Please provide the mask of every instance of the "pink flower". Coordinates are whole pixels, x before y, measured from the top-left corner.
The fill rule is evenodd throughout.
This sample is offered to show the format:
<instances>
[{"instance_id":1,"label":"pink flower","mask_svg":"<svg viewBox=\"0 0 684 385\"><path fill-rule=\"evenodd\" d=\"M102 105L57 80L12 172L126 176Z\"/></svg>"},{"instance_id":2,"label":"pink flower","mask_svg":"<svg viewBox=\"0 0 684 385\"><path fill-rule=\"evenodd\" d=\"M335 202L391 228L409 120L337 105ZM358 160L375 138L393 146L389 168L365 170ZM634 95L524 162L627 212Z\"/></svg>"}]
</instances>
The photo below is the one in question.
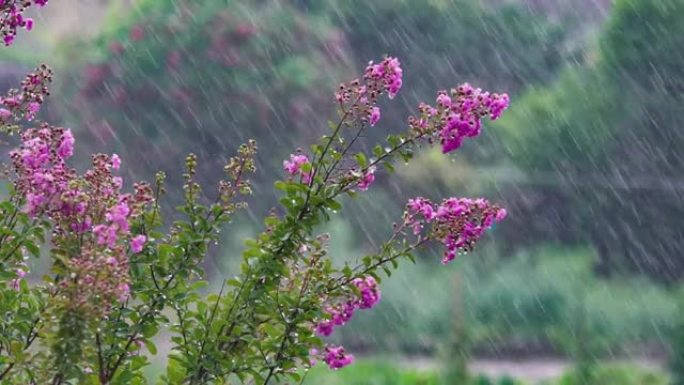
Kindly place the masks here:
<instances>
[{"instance_id":1,"label":"pink flower","mask_svg":"<svg viewBox=\"0 0 684 385\"><path fill-rule=\"evenodd\" d=\"M333 333L334 329L334 324L330 321L325 321L317 324L315 329L317 334L318 334L322 336L329 336Z\"/></svg>"},{"instance_id":2,"label":"pink flower","mask_svg":"<svg viewBox=\"0 0 684 385\"><path fill-rule=\"evenodd\" d=\"M353 284L357 287L360 292L360 299L358 303L359 308L364 309L369 309L373 307L380 301L381 295L378 285L375 279L371 276L367 276L366 278L358 278L353 281Z\"/></svg>"},{"instance_id":3,"label":"pink flower","mask_svg":"<svg viewBox=\"0 0 684 385\"><path fill-rule=\"evenodd\" d=\"M119 169L121 165L121 161L120 157L116 154L113 154L111 157L111 165L112 169L117 170Z\"/></svg>"},{"instance_id":4,"label":"pink flower","mask_svg":"<svg viewBox=\"0 0 684 385\"><path fill-rule=\"evenodd\" d=\"M73 135L70 129L63 132L62 138L57 151L59 156L63 159L67 159L73 156L74 146L75 140Z\"/></svg>"},{"instance_id":5,"label":"pink flower","mask_svg":"<svg viewBox=\"0 0 684 385\"><path fill-rule=\"evenodd\" d=\"M375 178L375 167L370 167L366 172L358 183L357 187L358 185L359 190L364 191L368 190L369 186L374 182Z\"/></svg>"},{"instance_id":6,"label":"pink flower","mask_svg":"<svg viewBox=\"0 0 684 385\"><path fill-rule=\"evenodd\" d=\"M313 348L309 350L309 365L311 366L315 366L317 363L317 358L319 354L319 352L317 349Z\"/></svg>"},{"instance_id":7,"label":"pink flower","mask_svg":"<svg viewBox=\"0 0 684 385\"><path fill-rule=\"evenodd\" d=\"M113 177L112 180L113 185L118 189L121 189L123 185L123 178L118 176L117 177Z\"/></svg>"},{"instance_id":8,"label":"pink flower","mask_svg":"<svg viewBox=\"0 0 684 385\"><path fill-rule=\"evenodd\" d=\"M43 195L30 192L26 194L27 205L26 210L30 216L35 216L39 210L41 206L45 203L45 198Z\"/></svg>"},{"instance_id":9,"label":"pink flower","mask_svg":"<svg viewBox=\"0 0 684 385\"><path fill-rule=\"evenodd\" d=\"M142 251L146 241L146 236L144 235L137 235L131 239L131 248L134 253L139 253Z\"/></svg>"},{"instance_id":10,"label":"pink flower","mask_svg":"<svg viewBox=\"0 0 684 385\"><path fill-rule=\"evenodd\" d=\"M130 208L124 201L110 208L110 209L105 216L106 220L111 222L117 225L120 230L127 231L129 227L128 218L129 213L130 215Z\"/></svg>"},{"instance_id":11,"label":"pink flower","mask_svg":"<svg viewBox=\"0 0 684 385\"><path fill-rule=\"evenodd\" d=\"M117 286L117 290L119 294L119 299L121 302L125 301L128 297L130 292L130 288L128 284L126 283L122 283Z\"/></svg>"},{"instance_id":12,"label":"pink flower","mask_svg":"<svg viewBox=\"0 0 684 385\"><path fill-rule=\"evenodd\" d=\"M131 30L129 36L132 41L138 41L142 40L145 36L145 32L142 26L140 25L135 25Z\"/></svg>"},{"instance_id":13,"label":"pink flower","mask_svg":"<svg viewBox=\"0 0 684 385\"><path fill-rule=\"evenodd\" d=\"M387 92L390 99L394 98L402 86L403 82L402 78L403 72L398 59L394 57L386 57L381 63L375 64L371 61L367 67L364 78L372 82L379 82Z\"/></svg>"},{"instance_id":14,"label":"pink flower","mask_svg":"<svg viewBox=\"0 0 684 385\"><path fill-rule=\"evenodd\" d=\"M444 257L441 262L445 264L455 259L458 252L468 252L472 250L476 243L486 230L492 227L495 223L503 220L506 216L506 211L498 206L490 204L486 199L451 198L445 199L438 205L434 205L424 198L419 197L408 200L405 218L405 224L414 229L414 234L418 236L422 234L424 226L428 224L432 227L425 237L430 237L441 242L445 247Z\"/></svg>"},{"instance_id":15,"label":"pink flower","mask_svg":"<svg viewBox=\"0 0 684 385\"><path fill-rule=\"evenodd\" d=\"M296 154L291 154L290 159L283 162L283 169L291 175L295 175L299 173L302 165L309 162L308 156L301 154L294 155Z\"/></svg>"},{"instance_id":16,"label":"pink flower","mask_svg":"<svg viewBox=\"0 0 684 385\"><path fill-rule=\"evenodd\" d=\"M371 113L369 117L369 122L370 126L375 126L375 125L379 120L381 116L380 108L376 106L372 108Z\"/></svg>"},{"instance_id":17,"label":"pink flower","mask_svg":"<svg viewBox=\"0 0 684 385\"><path fill-rule=\"evenodd\" d=\"M437 99L437 104L441 107L449 108L452 104L451 98L448 96L446 92L439 92Z\"/></svg>"},{"instance_id":18,"label":"pink flower","mask_svg":"<svg viewBox=\"0 0 684 385\"><path fill-rule=\"evenodd\" d=\"M506 218L507 214L507 210L503 208L501 208L496 214L495 218L497 222L503 221Z\"/></svg>"},{"instance_id":19,"label":"pink flower","mask_svg":"<svg viewBox=\"0 0 684 385\"><path fill-rule=\"evenodd\" d=\"M353 363L354 359L353 355L347 354L342 346L334 346L330 345L325 347L325 354L323 359L326 364L332 369L339 369L349 365Z\"/></svg>"},{"instance_id":20,"label":"pink flower","mask_svg":"<svg viewBox=\"0 0 684 385\"><path fill-rule=\"evenodd\" d=\"M488 117L493 120L497 120L509 105L509 96L505 94L500 94L485 92L478 88L473 88L469 83L464 83L457 88L451 90L451 96L445 91L439 91L436 100L436 108L421 102L419 107L420 115L409 117L409 125L414 133L424 136L431 142L438 138L441 144L443 153L448 153L459 148L466 137L474 137L480 135L482 124L482 119Z\"/></svg>"}]
</instances>

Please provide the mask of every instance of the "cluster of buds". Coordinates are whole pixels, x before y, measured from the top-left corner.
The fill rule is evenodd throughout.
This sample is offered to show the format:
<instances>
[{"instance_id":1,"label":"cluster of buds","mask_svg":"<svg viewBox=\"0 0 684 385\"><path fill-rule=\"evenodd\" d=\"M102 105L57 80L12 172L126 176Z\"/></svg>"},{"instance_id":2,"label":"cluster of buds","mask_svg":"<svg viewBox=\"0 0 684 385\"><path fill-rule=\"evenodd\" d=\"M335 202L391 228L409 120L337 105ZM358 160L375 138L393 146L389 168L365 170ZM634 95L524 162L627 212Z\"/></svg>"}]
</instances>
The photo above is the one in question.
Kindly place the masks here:
<instances>
[{"instance_id":1,"label":"cluster of buds","mask_svg":"<svg viewBox=\"0 0 684 385\"><path fill-rule=\"evenodd\" d=\"M9 284L12 289L16 290L20 290L21 282L26 275L29 273L28 268L25 263L24 265L23 262L20 267L19 267L15 270L16 278L12 279Z\"/></svg>"},{"instance_id":2,"label":"cluster of buds","mask_svg":"<svg viewBox=\"0 0 684 385\"><path fill-rule=\"evenodd\" d=\"M234 198L237 193L244 195L250 195L252 191L250 181L245 176L246 173L253 173L256 169L254 159L257 149L257 145L255 140L250 140L239 147L237 156L232 157L224 167L224 171L227 177L219 182L219 196L224 209L228 212L233 212L237 209L246 206L245 202L234 203Z\"/></svg>"},{"instance_id":3,"label":"cluster of buds","mask_svg":"<svg viewBox=\"0 0 684 385\"><path fill-rule=\"evenodd\" d=\"M3 41L6 46L12 45L18 29L23 28L30 31L33 27L34 21L30 18L24 17L23 13L34 4L42 7L46 5L49 0L0 0L0 33L2 33Z\"/></svg>"},{"instance_id":4,"label":"cluster of buds","mask_svg":"<svg viewBox=\"0 0 684 385\"><path fill-rule=\"evenodd\" d=\"M376 305L380 300L381 296L380 290L376 280L371 275L364 278L356 278L352 282L354 292L349 299L335 305L326 307L326 319L316 324L315 327L316 333L322 336L330 336L333 332L335 327L344 325L350 321L357 309L370 309ZM345 366L351 364L353 360L353 356L345 353L343 347L326 346L326 352L323 359L332 369L337 369Z\"/></svg>"},{"instance_id":5,"label":"cluster of buds","mask_svg":"<svg viewBox=\"0 0 684 385\"><path fill-rule=\"evenodd\" d=\"M420 197L409 200L404 216L404 223L412 228L415 235L425 239L433 239L442 242L445 247L442 263L446 264L455 259L457 253L462 252L466 253L473 250L476 243L486 230L492 227L495 223L503 220L506 216L506 210L490 203L486 199L451 198L445 199L439 204L434 204L427 199ZM428 232L423 231L426 225L430 226Z\"/></svg>"},{"instance_id":6,"label":"cluster of buds","mask_svg":"<svg viewBox=\"0 0 684 385\"><path fill-rule=\"evenodd\" d=\"M0 127L6 130L6 126L11 126L13 121L14 122L24 119L32 121L42 105L45 96L49 95L48 85L52 80L52 71L47 65L41 65L34 71L27 75L21 84L21 90L14 89L10 90L6 96L0 98Z\"/></svg>"},{"instance_id":7,"label":"cluster of buds","mask_svg":"<svg viewBox=\"0 0 684 385\"><path fill-rule=\"evenodd\" d=\"M347 84L341 84L335 95L335 98L344 113L352 116L361 122L373 126L378 122L381 116L380 108L376 104L381 94L386 93L390 99L393 99L401 88L403 82L402 78L403 72L398 59L393 57L387 57L381 62L376 64L371 61L366 68L362 80L354 80Z\"/></svg>"},{"instance_id":8,"label":"cluster of buds","mask_svg":"<svg viewBox=\"0 0 684 385\"><path fill-rule=\"evenodd\" d=\"M14 182L16 191L26 197L26 210L30 216L47 218L53 222L53 233L52 240L60 250L69 250L69 255L64 255L65 267L72 273L59 283L71 306L82 306L91 305L102 312L106 310L112 302L125 299L128 294L129 275L128 270L129 252L136 253L141 252L146 241L145 235L131 234L131 223L141 215L146 205L152 201L151 187L143 183L134 185L134 194L122 193L123 179L114 173L121 167L121 161L117 155L94 154L91 168L81 175L65 164L74 153L74 140L71 130L45 125L40 128L28 129L21 133L21 146L10 153L16 176Z\"/></svg>"},{"instance_id":9,"label":"cluster of buds","mask_svg":"<svg viewBox=\"0 0 684 385\"><path fill-rule=\"evenodd\" d=\"M509 96L505 94L489 93L465 83L456 88L451 90L450 94L445 91L439 92L436 99L436 107L421 103L418 117L413 116L409 118L409 126L416 136L426 137L430 140L438 138L441 144L443 153L454 151L460 147L464 138L478 136L481 131L482 118L488 117L493 120L497 120L509 105Z\"/></svg>"}]
</instances>

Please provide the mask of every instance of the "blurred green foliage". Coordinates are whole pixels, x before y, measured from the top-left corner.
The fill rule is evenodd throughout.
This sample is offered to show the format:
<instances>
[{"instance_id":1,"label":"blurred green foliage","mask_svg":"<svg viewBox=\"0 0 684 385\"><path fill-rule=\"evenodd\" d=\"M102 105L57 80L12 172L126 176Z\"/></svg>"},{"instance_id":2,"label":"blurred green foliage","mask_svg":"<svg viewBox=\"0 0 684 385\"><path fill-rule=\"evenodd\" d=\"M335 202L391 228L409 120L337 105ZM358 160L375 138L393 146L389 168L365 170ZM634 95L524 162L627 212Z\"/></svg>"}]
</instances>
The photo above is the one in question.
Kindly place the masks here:
<instances>
[{"instance_id":1,"label":"blurred green foliage","mask_svg":"<svg viewBox=\"0 0 684 385\"><path fill-rule=\"evenodd\" d=\"M318 384L333 385L440 385L438 374L425 371L403 369L395 362L378 360L364 361L357 361L352 367L347 368L334 372L320 365L313 368L305 380L305 384L318 385Z\"/></svg>"},{"instance_id":2,"label":"blurred green foliage","mask_svg":"<svg viewBox=\"0 0 684 385\"><path fill-rule=\"evenodd\" d=\"M592 380L591 384L604 385L664 385L669 384L667 375L654 371L648 371L629 365L603 365L597 367L596 371ZM585 385L586 383L579 380L576 372L570 372L557 381L554 385Z\"/></svg>"},{"instance_id":3,"label":"blurred green foliage","mask_svg":"<svg viewBox=\"0 0 684 385\"><path fill-rule=\"evenodd\" d=\"M118 151L132 166L127 169L136 176L148 177L160 168L168 171L178 167L177 160L190 151L198 153L201 159L199 174L205 179L214 179L221 173L221 163L238 142L255 137L263 148L270 148L263 162L277 171L283 157L294 149L281 145L284 141L299 142L301 130L316 125L325 128L325 119L334 111L329 97L348 60L345 42L339 31L319 17L302 13L285 1L203 1L144 1L136 3L133 11L111 17L104 32L95 42L84 41L65 48L64 55L75 57L78 52L86 52L85 60L69 64L68 77L62 82L67 104L64 109L67 120L82 128L79 139L99 150L105 144L109 151ZM173 186L180 180L169 180Z\"/></svg>"},{"instance_id":4,"label":"blurred green foliage","mask_svg":"<svg viewBox=\"0 0 684 385\"><path fill-rule=\"evenodd\" d=\"M672 375L672 385L684 385L684 317L680 316L684 313L684 300L682 300L680 295L679 311L679 315L673 332L670 337L672 352L670 359L670 368Z\"/></svg>"},{"instance_id":5,"label":"blurred green foliage","mask_svg":"<svg viewBox=\"0 0 684 385\"><path fill-rule=\"evenodd\" d=\"M462 270L465 321L475 351L492 354L489 350L514 352L524 346L537 346L545 355L555 351L572 357L582 353L576 351L577 333L586 333L583 344L591 344L589 353L603 356L627 352L637 344L661 339L672 332L678 314L677 295L645 279L598 279L592 273L591 266L594 256L589 250L543 247L531 252L521 252L515 257L502 261L482 251L458 260L454 268ZM452 334L454 319L453 310L455 293L449 283L453 273L439 264L439 256L435 255L404 271L397 271L391 280L383 283L383 298L376 311L359 313L349 325L339 330L338 337L358 351L370 348L417 353L436 352L446 337Z\"/></svg>"},{"instance_id":6,"label":"blurred green foliage","mask_svg":"<svg viewBox=\"0 0 684 385\"><path fill-rule=\"evenodd\" d=\"M591 242L599 252L598 271L603 274L628 270L646 273L664 280L674 280L684 275L684 262L675 257L684 246L684 229L677 221L684 211L681 201L682 187L677 178L684 170L684 162L678 149L684 140L680 127L684 122L684 54L681 49L684 39L684 3L678 0L623 0L617 2L594 50L588 53L582 63L569 67L553 85L528 91L497 126L499 145L506 157L527 173L529 179L500 188L511 204L508 238L509 242L528 243L547 238L572 243Z\"/></svg>"},{"instance_id":7,"label":"blurred green foliage","mask_svg":"<svg viewBox=\"0 0 684 385\"><path fill-rule=\"evenodd\" d=\"M266 151L259 155L260 181L256 181L254 211L263 212L271 206L275 198L268 193L273 175L280 175L282 159L299 146L303 146L326 129L325 118L333 111L332 96L335 85L354 75L359 65L387 54L401 58L406 80L398 102L410 106L434 98L436 90L466 81L503 91L517 92L527 85L551 81L562 64L564 28L523 5L514 3L493 7L471 1L306 1L236 1L226 0L188 1L144 1L136 2L132 13L114 6L99 38L64 45L63 56L70 58L60 92L65 96L64 119L72 127L80 127L79 140L99 151L113 148L132 166L126 169L133 177L149 177L156 169L172 170L179 155L192 151L200 156L200 177L212 180L220 170L221 158L235 146L233 139L255 138ZM406 125L406 116L383 108L382 126L402 131ZM374 209L362 233L377 239L384 217ZM393 204L388 200L376 200L369 208ZM369 130L370 141L376 139L381 130ZM347 216L351 219L364 214L358 209ZM181 181L169 180L171 186Z\"/></svg>"}]
</instances>

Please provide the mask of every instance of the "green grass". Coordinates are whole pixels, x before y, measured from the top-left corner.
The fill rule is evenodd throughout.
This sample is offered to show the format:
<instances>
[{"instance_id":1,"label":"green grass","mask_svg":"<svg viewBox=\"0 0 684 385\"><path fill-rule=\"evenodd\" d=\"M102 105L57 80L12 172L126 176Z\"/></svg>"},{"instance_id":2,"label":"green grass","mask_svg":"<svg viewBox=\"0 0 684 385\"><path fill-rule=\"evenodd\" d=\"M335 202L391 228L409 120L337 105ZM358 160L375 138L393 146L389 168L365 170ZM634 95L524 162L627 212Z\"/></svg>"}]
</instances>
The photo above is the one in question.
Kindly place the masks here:
<instances>
[{"instance_id":1,"label":"green grass","mask_svg":"<svg viewBox=\"0 0 684 385\"><path fill-rule=\"evenodd\" d=\"M482 376L475 376L469 384L448 384L440 382L439 373L433 369L420 370L408 368L406 363L402 364L384 359L363 359L348 367L337 371L332 371L322 364L314 367L305 379L304 385L533 385L509 378L492 379ZM591 384L579 384L573 371L568 372L556 380L542 384L544 385L668 385L668 376L660 371L639 369L628 365L605 364L597 367Z\"/></svg>"},{"instance_id":2,"label":"green grass","mask_svg":"<svg viewBox=\"0 0 684 385\"><path fill-rule=\"evenodd\" d=\"M383 360L365 360L359 361L348 367L337 371L331 371L324 364L320 364L313 368L307 377L304 384L309 385L440 385L439 377L437 373L433 371L423 371L403 368L394 363Z\"/></svg>"}]
</instances>

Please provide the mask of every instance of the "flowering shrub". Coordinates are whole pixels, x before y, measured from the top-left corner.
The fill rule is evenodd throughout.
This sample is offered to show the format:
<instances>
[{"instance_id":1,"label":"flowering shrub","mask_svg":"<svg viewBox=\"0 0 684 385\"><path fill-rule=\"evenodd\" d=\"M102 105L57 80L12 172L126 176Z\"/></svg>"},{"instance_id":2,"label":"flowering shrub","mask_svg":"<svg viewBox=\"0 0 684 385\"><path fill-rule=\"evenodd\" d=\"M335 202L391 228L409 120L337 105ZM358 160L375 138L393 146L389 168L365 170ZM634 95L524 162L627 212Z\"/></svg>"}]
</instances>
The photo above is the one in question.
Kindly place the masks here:
<instances>
[{"instance_id":1,"label":"flowering shrub","mask_svg":"<svg viewBox=\"0 0 684 385\"><path fill-rule=\"evenodd\" d=\"M454 151L464 137L478 136L483 117L497 118L508 105L507 95L490 94L466 85L438 93L435 108L423 103L404 134L389 136L386 144L376 146L370 154L355 151L355 144L369 127L378 125L381 116L377 101L385 95L393 99L403 84L399 59L389 57L378 63L369 63L362 78L341 85L335 95L339 116L329 133L307 151L299 150L283 162L285 179L274 184L282 193L281 206L265 219L265 231L246 243L240 275L224 282L219 292L203 296L202 263L211 244L219 241L219 231L244 204L240 199L251 192L248 174L254 172L255 142L245 143L224 167L225 175L213 193L207 195L196 180L197 158L191 154L185 160L182 219L166 224L159 208L165 193L165 174L158 174L154 184L138 183L129 188L117 173L122 161L116 154L94 154L91 167L81 173L68 165L76 142L70 130L43 123L20 131L20 145L11 152L10 197L0 204L0 308L4 317L0 321L0 382L15 384L146 384L142 369L149 363L147 354L157 354L154 338L163 328L172 336L167 370L159 383L176 384L275 383L285 378L302 382L309 366L321 360L334 370L349 365L354 359L343 347L326 344L324 339L351 319L356 311L370 309L380 301L381 272L389 276L402 258L413 260L413 252L435 241L445 246L444 264L473 249L485 230L505 217L504 210L484 200L449 198L436 205L424 198L410 199L389 240L357 263L333 266L326 250L329 235L316 233L316 229L342 208L340 199L370 188L380 167L391 171L396 160L409 161L416 149L439 141L444 152ZM15 121L32 119L52 76L43 66L41 72L30 74L22 92L9 92L18 102L6 117ZM26 253L51 258L52 271L42 284L26 281Z\"/></svg>"},{"instance_id":2,"label":"flowering shrub","mask_svg":"<svg viewBox=\"0 0 684 385\"><path fill-rule=\"evenodd\" d=\"M23 28L27 30L32 30L34 22L33 19L24 17L23 13L25 10L33 5L37 5L41 7L46 5L49 0L0 0L0 31L5 45L11 45L14 40L19 28Z\"/></svg>"}]
</instances>

